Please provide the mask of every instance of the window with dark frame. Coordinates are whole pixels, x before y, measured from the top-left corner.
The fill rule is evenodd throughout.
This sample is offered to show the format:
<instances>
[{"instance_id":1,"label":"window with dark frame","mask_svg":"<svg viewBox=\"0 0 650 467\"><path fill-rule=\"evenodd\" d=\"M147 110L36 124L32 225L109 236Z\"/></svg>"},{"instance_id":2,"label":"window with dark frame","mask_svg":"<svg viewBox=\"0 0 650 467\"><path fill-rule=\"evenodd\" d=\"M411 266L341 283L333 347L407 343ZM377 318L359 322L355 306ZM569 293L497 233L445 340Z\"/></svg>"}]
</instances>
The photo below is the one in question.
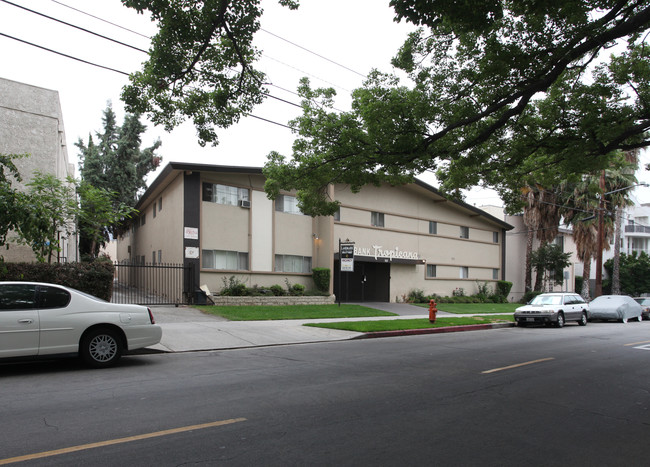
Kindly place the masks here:
<instances>
[{"instance_id":1,"label":"window with dark frame","mask_svg":"<svg viewBox=\"0 0 650 467\"><path fill-rule=\"evenodd\" d=\"M437 222L435 221L429 221L429 234L437 234Z\"/></svg>"},{"instance_id":2,"label":"window with dark frame","mask_svg":"<svg viewBox=\"0 0 650 467\"><path fill-rule=\"evenodd\" d=\"M429 278L433 278L437 277L437 269L436 265L432 264L427 264L426 271L426 277Z\"/></svg>"},{"instance_id":3,"label":"window with dark frame","mask_svg":"<svg viewBox=\"0 0 650 467\"><path fill-rule=\"evenodd\" d=\"M371 225L375 227L384 227L384 213L376 212L371 212Z\"/></svg>"},{"instance_id":4,"label":"window with dark frame","mask_svg":"<svg viewBox=\"0 0 650 467\"><path fill-rule=\"evenodd\" d=\"M460 238L467 239L469 239L469 227L464 226L460 226Z\"/></svg>"}]
</instances>

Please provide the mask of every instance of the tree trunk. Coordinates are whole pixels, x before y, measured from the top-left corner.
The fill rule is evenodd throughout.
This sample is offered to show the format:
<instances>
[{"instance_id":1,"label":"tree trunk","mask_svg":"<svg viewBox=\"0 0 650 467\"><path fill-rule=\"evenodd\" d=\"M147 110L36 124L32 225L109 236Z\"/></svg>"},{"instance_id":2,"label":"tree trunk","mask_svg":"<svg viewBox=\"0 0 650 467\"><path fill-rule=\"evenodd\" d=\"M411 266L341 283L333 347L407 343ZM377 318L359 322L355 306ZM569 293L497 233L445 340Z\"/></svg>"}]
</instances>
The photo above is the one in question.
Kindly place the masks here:
<instances>
[{"instance_id":1,"label":"tree trunk","mask_svg":"<svg viewBox=\"0 0 650 467\"><path fill-rule=\"evenodd\" d=\"M583 280L582 289L580 295L586 300L590 300L590 284L591 262L591 258L587 258L584 262L583 273Z\"/></svg>"},{"instance_id":2,"label":"tree trunk","mask_svg":"<svg viewBox=\"0 0 650 467\"><path fill-rule=\"evenodd\" d=\"M536 273L536 279L534 289L536 291L542 291L544 286L544 280L545 272L542 268L542 270L537 270ZM547 243L543 243L540 247L540 248L545 247L543 246Z\"/></svg>"},{"instance_id":3,"label":"tree trunk","mask_svg":"<svg viewBox=\"0 0 650 467\"><path fill-rule=\"evenodd\" d=\"M620 251L622 220L622 212L621 208L617 208L615 212L615 229L614 252L612 276L612 294L617 295L621 295L620 284Z\"/></svg>"},{"instance_id":4,"label":"tree trunk","mask_svg":"<svg viewBox=\"0 0 650 467\"><path fill-rule=\"evenodd\" d=\"M533 246L534 235L533 230L529 228L527 235L526 251L525 266L525 287L524 291L528 292L532 290L532 274L531 257Z\"/></svg>"}]
</instances>

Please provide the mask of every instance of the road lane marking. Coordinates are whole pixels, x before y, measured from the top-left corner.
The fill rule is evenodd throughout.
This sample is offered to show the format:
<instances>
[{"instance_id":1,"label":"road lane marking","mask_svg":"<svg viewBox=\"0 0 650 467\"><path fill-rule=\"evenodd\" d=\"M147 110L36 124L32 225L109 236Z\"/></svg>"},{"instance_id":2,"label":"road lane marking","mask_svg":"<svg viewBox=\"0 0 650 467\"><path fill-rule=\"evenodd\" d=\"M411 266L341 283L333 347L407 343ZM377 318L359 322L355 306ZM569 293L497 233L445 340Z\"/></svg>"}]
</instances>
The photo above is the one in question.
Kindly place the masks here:
<instances>
[{"instance_id":1,"label":"road lane marking","mask_svg":"<svg viewBox=\"0 0 650 467\"><path fill-rule=\"evenodd\" d=\"M99 442L81 445L38 453L4 459L0 459L0 465L4 465L31 460L45 458L75 452L130 442L158 437L186 432L194 430L198 430L215 427L246 421L246 418L238 418L182 427L150 433Z\"/></svg>"},{"instance_id":2,"label":"road lane marking","mask_svg":"<svg viewBox=\"0 0 650 467\"><path fill-rule=\"evenodd\" d=\"M646 340L648 341L635 342L635 343L624 344L624 346L635 346L637 345L650 343L650 340Z\"/></svg>"},{"instance_id":3,"label":"road lane marking","mask_svg":"<svg viewBox=\"0 0 650 467\"><path fill-rule=\"evenodd\" d=\"M501 371L512 369L520 367L534 364L553 360L555 358L551 357L549 358L545 358L516 364L504 367L483 371L482 374L488 374Z\"/></svg>"},{"instance_id":4,"label":"road lane marking","mask_svg":"<svg viewBox=\"0 0 650 467\"><path fill-rule=\"evenodd\" d=\"M646 350L650 350L650 344L645 344L647 345L643 345L634 347L635 349Z\"/></svg>"}]
</instances>

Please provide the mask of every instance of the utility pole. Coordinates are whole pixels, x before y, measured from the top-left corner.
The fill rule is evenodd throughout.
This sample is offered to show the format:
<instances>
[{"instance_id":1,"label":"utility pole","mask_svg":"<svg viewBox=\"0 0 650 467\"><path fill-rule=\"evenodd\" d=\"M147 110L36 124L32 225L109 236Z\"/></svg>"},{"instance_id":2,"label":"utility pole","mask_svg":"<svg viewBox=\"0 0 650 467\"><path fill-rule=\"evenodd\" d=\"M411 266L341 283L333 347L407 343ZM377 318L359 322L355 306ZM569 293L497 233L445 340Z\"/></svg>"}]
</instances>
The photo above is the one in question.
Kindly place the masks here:
<instances>
[{"instance_id":1,"label":"utility pole","mask_svg":"<svg viewBox=\"0 0 650 467\"><path fill-rule=\"evenodd\" d=\"M600 187L601 191L599 204L598 221L598 234L597 243L596 266L595 298L602 295L602 254L604 246L604 229L605 185L605 173L604 169L601 173L600 182ZM589 278L585 279L589 281Z\"/></svg>"}]
</instances>

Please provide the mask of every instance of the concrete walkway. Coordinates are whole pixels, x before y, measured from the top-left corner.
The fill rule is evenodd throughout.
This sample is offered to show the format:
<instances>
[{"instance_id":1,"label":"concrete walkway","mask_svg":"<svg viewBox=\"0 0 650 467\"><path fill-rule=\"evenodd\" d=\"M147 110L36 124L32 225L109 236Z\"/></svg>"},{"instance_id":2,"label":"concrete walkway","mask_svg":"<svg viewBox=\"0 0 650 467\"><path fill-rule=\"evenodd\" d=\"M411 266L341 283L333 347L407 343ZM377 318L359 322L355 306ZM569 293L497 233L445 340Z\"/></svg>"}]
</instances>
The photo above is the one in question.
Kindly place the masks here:
<instances>
[{"instance_id":1,"label":"concrete walkway","mask_svg":"<svg viewBox=\"0 0 650 467\"><path fill-rule=\"evenodd\" d=\"M368 320L428 318L428 309L412 305L389 303L364 303L365 306L398 314L400 316L361 318L294 320L256 321L229 321L220 317L206 314L192 307L152 306L151 308L157 323L163 328L163 334L161 343L148 349L166 352L179 352L246 348L250 347L320 342L343 340L364 337L363 333L302 326L310 322L362 321ZM439 311L438 316L461 316Z\"/></svg>"}]
</instances>

